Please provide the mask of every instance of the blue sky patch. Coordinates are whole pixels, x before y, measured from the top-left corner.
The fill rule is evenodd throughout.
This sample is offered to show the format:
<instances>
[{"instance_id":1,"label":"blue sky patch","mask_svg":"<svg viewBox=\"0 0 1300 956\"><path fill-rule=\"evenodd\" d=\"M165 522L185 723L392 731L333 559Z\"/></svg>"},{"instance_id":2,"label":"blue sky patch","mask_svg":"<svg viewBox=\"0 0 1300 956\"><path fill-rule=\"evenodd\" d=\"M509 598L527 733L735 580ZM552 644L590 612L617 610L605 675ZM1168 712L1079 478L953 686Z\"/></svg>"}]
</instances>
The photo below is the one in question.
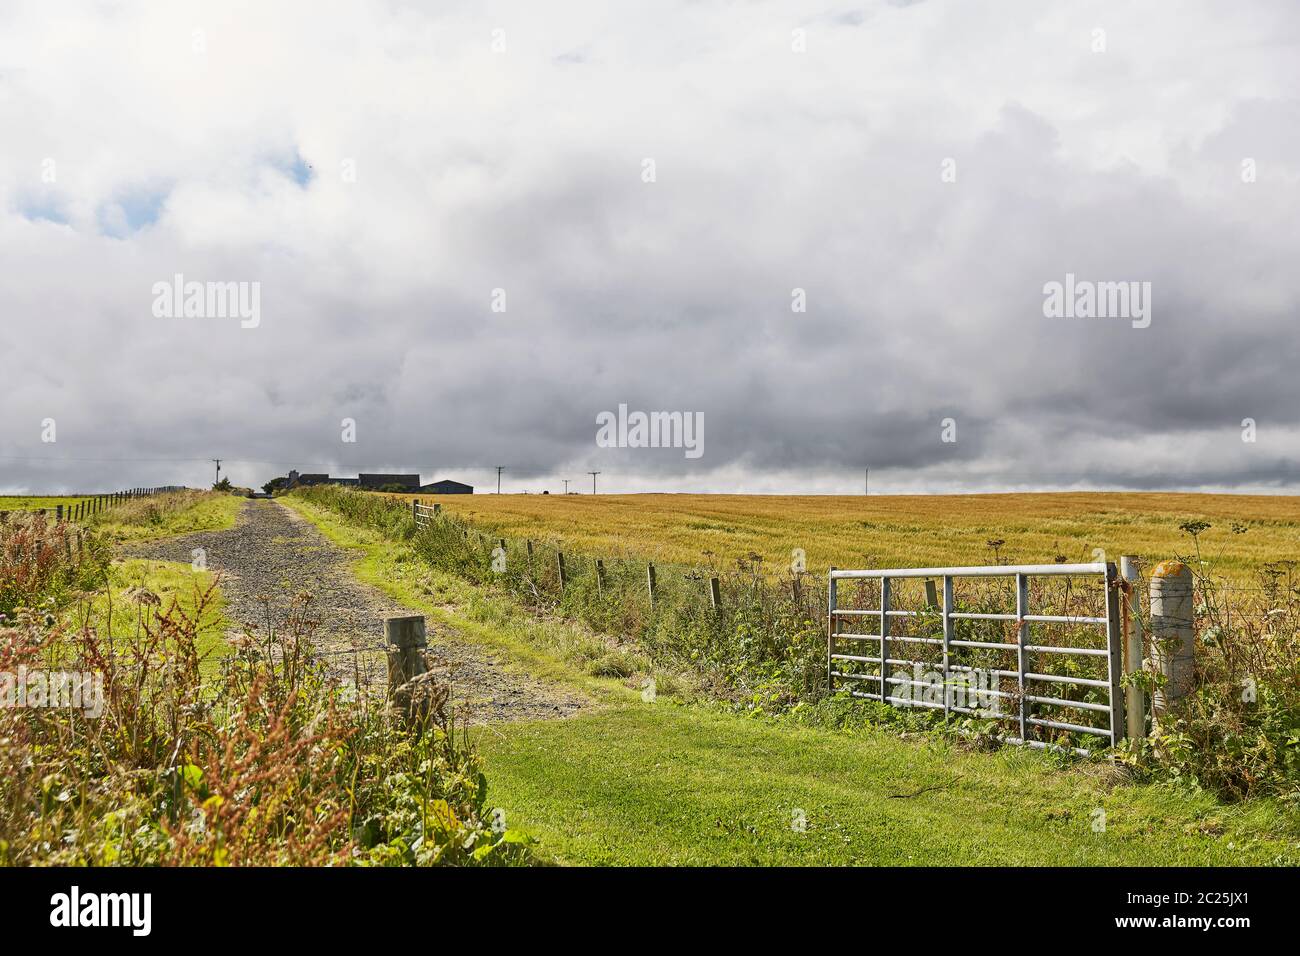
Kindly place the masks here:
<instances>
[{"instance_id":1,"label":"blue sky patch","mask_svg":"<svg viewBox=\"0 0 1300 956\"><path fill-rule=\"evenodd\" d=\"M123 238L154 224L160 216L169 191L153 189L138 189L123 193L115 200L99 207L97 214L100 231L104 234L118 238Z\"/></svg>"},{"instance_id":2,"label":"blue sky patch","mask_svg":"<svg viewBox=\"0 0 1300 956\"><path fill-rule=\"evenodd\" d=\"M295 181L300 186L306 188L315 177L315 171L306 161L296 149L290 157L277 157L270 160L273 166Z\"/></svg>"},{"instance_id":3,"label":"blue sky patch","mask_svg":"<svg viewBox=\"0 0 1300 956\"><path fill-rule=\"evenodd\" d=\"M37 222L42 221L62 225L67 225L69 221L61 207L61 203L53 197L28 200L20 203L17 208L18 213L30 221Z\"/></svg>"}]
</instances>

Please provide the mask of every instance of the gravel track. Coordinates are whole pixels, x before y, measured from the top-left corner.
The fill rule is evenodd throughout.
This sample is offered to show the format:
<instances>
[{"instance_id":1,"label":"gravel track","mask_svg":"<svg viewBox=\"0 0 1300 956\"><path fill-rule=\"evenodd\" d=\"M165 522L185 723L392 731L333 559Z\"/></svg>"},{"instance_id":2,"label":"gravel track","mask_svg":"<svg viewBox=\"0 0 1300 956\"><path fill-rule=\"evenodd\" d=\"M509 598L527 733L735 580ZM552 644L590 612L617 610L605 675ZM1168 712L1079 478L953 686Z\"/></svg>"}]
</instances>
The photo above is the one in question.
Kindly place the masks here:
<instances>
[{"instance_id":1,"label":"gravel track","mask_svg":"<svg viewBox=\"0 0 1300 956\"><path fill-rule=\"evenodd\" d=\"M221 574L221 589L228 602L227 615L239 630L265 626L269 609L273 621L283 621L291 600L303 591L313 596L312 616L321 622L314 638L333 674L345 682L367 685L380 688L386 680L383 628L384 617L419 614L357 579L349 568L356 555L331 543L315 526L277 502L260 499L245 502L236 526L224 531L204 532L124 546L124 556L191 563L194 548L204 549L209 570ZM453 695L465 723L482 723L570 716L588 703L576 693L504 666L501 655L460 637L455 631L430 625L430 650L446 669L453 686Z\"/></svg>"}]
</instances>

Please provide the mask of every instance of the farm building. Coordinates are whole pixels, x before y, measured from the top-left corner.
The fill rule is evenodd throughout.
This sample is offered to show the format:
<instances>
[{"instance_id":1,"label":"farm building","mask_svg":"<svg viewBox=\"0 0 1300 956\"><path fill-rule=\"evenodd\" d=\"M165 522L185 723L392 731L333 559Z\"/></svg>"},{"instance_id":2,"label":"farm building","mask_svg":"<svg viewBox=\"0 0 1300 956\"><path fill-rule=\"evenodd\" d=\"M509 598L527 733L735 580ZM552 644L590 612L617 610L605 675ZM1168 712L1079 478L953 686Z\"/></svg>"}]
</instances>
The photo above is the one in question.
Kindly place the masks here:
<instances>
[{"instance_id":1,"label":"farm building","mask_svg":"<svg viewBox=\"0 0 1300 956\"><path fill-rule=\"evenodd\" d=\"M292 489L292 488L326 484L330 482L328 474L302 474L292 469L284 479L276 479L282 481L285 488Z\"/></svg>"},{"instance_id":2,"label":"farm building","mask_svg":"<svg viewBox=\"0 0 1300 956\"><path fill-rule=\"evenodd\" d=\"M472 494L473 486L451 480L444 480L421 486L419 474L362 473L356 478L333 477L327 474L309 473L300 474L295 470L288 473L284 487L289 488L328 484L347 487L358 487L365 490L398 489L407 492L422 492L438 494Z\"/></svg>"},{"instance_id":3,"label":"farm building","mask_svg":"<svg viewBox=\"0 0 1300 956\"><path fill-rule=\"evenodd\" d=\"M358 476L357 482L360 488L368 490L377 490L393 486L400 487L405 490L414 492L420 490L420 476L416 474L369 474L363 473Z\"/></svg>"},{"instance_id":4,"label":"farm building","mask_svg":"<svg viewBox=\"0 0 1300 956\"><path fill-rule=\"evenodd\" d=\"M418 475L386 474L363 474L356 478L333 477L327 474L313 473L300 474L293 469L284 480L286 488L290 488L323 485L331 485L347 487L359 487L369 490L375 490L386 487L395 486L411 491L419 490L420 480Z\"/></svg>"},{"instance_id":5,"label":"farm building","mask_svg":"<svg viewBox=\"0 0 1300 956\"><path fill-rule=\"evenodd\" d=\"M445 479L419 487L419 491L432 494L473 494L473 486L453 480Z\"/></svg>"}]
</instances>

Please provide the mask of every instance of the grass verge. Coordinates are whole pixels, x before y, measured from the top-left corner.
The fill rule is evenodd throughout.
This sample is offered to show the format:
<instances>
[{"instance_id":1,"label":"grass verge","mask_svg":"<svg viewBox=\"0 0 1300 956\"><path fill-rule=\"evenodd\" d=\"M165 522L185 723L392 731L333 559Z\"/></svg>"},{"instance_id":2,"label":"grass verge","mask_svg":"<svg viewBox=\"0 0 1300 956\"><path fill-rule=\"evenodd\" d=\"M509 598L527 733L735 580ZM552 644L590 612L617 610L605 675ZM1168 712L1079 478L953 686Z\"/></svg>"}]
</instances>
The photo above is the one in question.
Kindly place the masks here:
<instances>
[{"instance_id":1,"label":"grass verge","mask_svg":"<svg viewBox=\"0 0 1300 956\"><path fill-rule=\"evenodd\" d=\"M179 612L195 621L195 646L200 659L199 672L206 679L217 675L220 657L231 651L224 634L228 625L224 612L226 602L218 587L214 589L215 575L208 571L195 572L189 564L153 560L128 559L115 561L109 566L104 589L87 596L67 612L69 623L79 628L90 626L106 637L111 634L114 640L137 638L155 605L164 609L174 605Z\"/></svg>"},{"instance_id":2,"label":"grass verge","mask_svg":"<svg viewBox=\"0 0 1300 956\"><path fill-rule=\"evenodd\" d=\"M1041 754L1010 748L994 753L968 752L932 735L905 740L876 728L848 735L777 721L756 721L694 707L637 703L566 721L486 729L475 740L489 770L490 801L539 840L541 849L558 863L632 865L694 864L775 865L1247 865L1300 863L1300 832L1278 807L1265 803L1221 806L1210 796L1167 786L1114 784L1108 767L1090 763L1063 769Z\"/></svg>"},{"instance_id":3,"label":"grass verge","mask_svg":"<svg viewBox=\"0 0 1300 956\"><path fill-rule=\"evenodd\" d=\"M150 497L128 501L103 513L92 520L92 527L114 542L141 541L205 531L217 531L232 528L246 499L225 493L211 492L184 491L164 493Z\"/></svg>"}]
</instances>

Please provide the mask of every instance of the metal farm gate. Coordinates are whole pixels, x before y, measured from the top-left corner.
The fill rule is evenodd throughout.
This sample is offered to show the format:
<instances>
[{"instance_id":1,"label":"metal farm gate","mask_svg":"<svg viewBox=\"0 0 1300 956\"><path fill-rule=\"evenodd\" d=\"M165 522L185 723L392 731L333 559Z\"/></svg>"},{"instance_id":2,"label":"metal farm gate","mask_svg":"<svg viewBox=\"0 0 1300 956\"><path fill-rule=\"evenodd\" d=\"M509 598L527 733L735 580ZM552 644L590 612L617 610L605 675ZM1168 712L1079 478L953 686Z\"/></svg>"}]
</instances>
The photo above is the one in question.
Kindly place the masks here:
<instances>
[{"instance_id":1,"label":"metal farm gate","mask_svg":"<svg viewBox=\"0 0 1300 956\"><path fill-rule=\"evenodd\" d=\"M1057 730L1096 735L1115 745L1125 736L1119 584L1113 563L830 571L827 662L830 690L845 689L855 696L907 707L923 707L1016 721L1019 731L1006 741L1041 748L1053 745L1038 738ZM1015 611L959 610L953 582L964 579L1015 578ZM1031 583L1042 580L1039 591L1054 586L1070 599L1088 601L1105 609L1103 615L1032 613ZM839 595L841 585L848 581L879 583L879 605L849 608ZM925 604L912 610L894 606L894 583L917 578L925 583ZM912 619L931 629L931 636L894 632L890 622ZM991 708L972 707L965 691L977 677L981 684L977 696L998 705ZM1052 624L1071 627L1064 641L1040 634ZM1014 626L1015 641L991 639L1000 625L1004 633ZM971 666L973 656L997 663L987 667ZM859 623L878 621L874 634ZM891 667L909 667L911 674L889 671ZM1097 640L1084 640L1087 631L1096 629ZM1062 710L1082 715L1063 720ZM941 601L933 585L942 580ZM999 712L1010 702L1009 713ZM1071 590L1081 580L1079 593Z\"/></svg>"}]
</instances>

